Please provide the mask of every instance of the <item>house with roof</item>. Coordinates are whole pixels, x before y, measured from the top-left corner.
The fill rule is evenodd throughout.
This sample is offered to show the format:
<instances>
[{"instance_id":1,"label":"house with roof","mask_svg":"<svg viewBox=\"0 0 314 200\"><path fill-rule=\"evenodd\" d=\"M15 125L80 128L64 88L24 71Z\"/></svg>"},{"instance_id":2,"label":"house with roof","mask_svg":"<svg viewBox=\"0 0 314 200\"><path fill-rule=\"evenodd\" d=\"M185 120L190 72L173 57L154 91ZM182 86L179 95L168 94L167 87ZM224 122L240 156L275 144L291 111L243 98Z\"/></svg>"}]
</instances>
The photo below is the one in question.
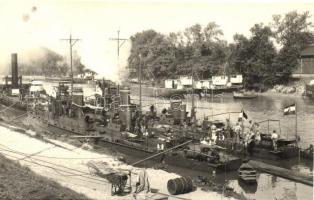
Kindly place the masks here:
<instances>
[{"instance_id":1,"label":"house with roof","mask_svg":"<svg viewBox=\"0 0 314 200\"><path fill-rule=\"evenodd\" d=\"M310 44L312 45L309 45L305 48L303 50L300 55L298 68L297 69L293 74L294 77L313 77L314 75L314 44Z\"/></svg>"}]
</instances>

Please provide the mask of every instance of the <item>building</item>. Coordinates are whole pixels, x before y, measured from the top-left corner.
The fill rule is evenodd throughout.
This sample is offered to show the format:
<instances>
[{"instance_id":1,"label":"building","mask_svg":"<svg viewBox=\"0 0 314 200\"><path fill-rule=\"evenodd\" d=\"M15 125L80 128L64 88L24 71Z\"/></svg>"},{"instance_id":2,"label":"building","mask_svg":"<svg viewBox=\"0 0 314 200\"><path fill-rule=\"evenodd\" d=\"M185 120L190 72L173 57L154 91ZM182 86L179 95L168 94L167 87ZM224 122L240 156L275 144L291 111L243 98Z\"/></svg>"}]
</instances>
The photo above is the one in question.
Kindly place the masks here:
<instances>
[{"instance_id":1,"label":"building","mask_svg":"<svg viewBox=\"0 0 314 200\"><path fill-rule=\"evenodd\" d=\"M312 45L309 45L302 51L300 56L298 68L297 69L293 74L294 77L305 77L309 76L310 77L314 76L314 44L310 44Z\"/></svg>"},{"instance_id":2,"label":"building","mask_svg":"<svg viewBox=\"0 0 314 200\"><path fill-rule=\"evenodd\" d=\"M228 76L222 75L224 76L212 76L212 84L215 86L227 86L228 80L229 79Z\"/></svg>"},{"instance_id":3,"label":"building","mask_svg":"<svg viewBox=\"0 0 314 200\"><path fill-rule=\"evenodd\" d=\"M166 79L165 82L165 88L172 89L177 89L178 84L178 80L176 79Z\"/></svg>"},{"instance_id":4,"label":"building","mask_svg":"<svg viewBox=\"0 0 314 200\"><path fill-rule=\"evenodd\" d=\"M210 89L211 87L212 82L211 79L207 79L209 80L201 80L195 81L195 88L198 89Z\"/></svg>"}]
</instances>

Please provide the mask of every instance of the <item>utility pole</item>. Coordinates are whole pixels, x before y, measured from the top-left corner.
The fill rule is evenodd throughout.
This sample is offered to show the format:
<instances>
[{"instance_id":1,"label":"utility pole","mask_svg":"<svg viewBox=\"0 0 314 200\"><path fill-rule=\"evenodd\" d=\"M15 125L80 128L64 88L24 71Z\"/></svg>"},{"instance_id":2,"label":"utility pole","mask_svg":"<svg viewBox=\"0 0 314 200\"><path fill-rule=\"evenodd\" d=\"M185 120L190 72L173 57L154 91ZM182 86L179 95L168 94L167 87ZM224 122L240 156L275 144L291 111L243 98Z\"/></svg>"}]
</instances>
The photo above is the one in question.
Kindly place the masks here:
<instances>
[{"instance_id":1,"label":"utility pole","mask_svg":"<svg viewBox=\"0 0 314 200\"><path fill-rule=\"evenodd\" d=\"M117 41L117 66L119 70L119 61L120 49L125 42L126 41L129 39L121 38L120 37L120 30L118 30L117 33L117 38L109 38L109 40Z\"/></svg>"},{"instance_id":2,"label":"utility pole","mask_svg":"<svg viewBox=\"0 0 314 200\"><path fill-rule=\"evenodd\" d=\"M119 60L120 49L125 42L126 41L129 39L120 38L120 30L118 30L117 33L117 38L109 38L109 40L117 41L117 50L118 62ZM120 42L121 40L121 44Z\"/></svg>"},{"instance_id":3,"label":"utility pole","mask_svg":"<svg viewBox=\"0 0 314 200\"><path fill-rule=\"evenodd\" d=\"M72 36L70 33L70 37L66 39L62 39L60 40L69 41L70 53L70 62L71 78L71 100L73 96L73 68L72 53L72 49L76 42L82 39L76 39L72 38Z\"/></svg>"}]
</instances>

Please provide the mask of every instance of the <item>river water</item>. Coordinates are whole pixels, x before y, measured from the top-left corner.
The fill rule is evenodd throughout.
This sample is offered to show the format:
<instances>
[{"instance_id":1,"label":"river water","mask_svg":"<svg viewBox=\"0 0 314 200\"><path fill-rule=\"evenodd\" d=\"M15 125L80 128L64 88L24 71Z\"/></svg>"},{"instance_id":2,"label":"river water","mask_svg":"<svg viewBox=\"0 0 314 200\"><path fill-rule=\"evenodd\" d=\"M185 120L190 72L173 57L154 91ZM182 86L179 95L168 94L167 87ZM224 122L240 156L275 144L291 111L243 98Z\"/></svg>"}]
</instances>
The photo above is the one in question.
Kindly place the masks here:
<instances>
[{"instance_id":1,"label":"river water","mask_svg":"<svg viewBox=\"0 0 314 200\"><path fill-rule=\"evenodd\" d=\"M195 96L195 104L197 108L197 118L201 119L207 116L222 120L230 117L232 123L235 123L239 115L238 113L220 115L215 117L216 114L231 112L239 112L243 109L248 116L248 118L257 122L269 119L281 120L280 122L262 123L261 128L262 132L276 130L283 137L294 138L297 130L297 134L302 140L298 143L302 147L307 147L311 144L314 144L314 137L313 133L314 127L314 102L296 95L264 94L260 94L256 99L246 100L241 100L233 99L232 94L227 93L217 97L200 99ZM222 174L218 174L214 177L210 174L174 167L169 167L170 171L183 175L197 176L200 175L209 177L216 182L220 183L224 183L233 188L237 193L242 195L246 199L259 199L263 200L276 199L295 199L304 200L313 199L313 187L291 181L271 175L259 172L257 185L247 185L238 181L236 172L228 172ZM151 94L151 88L144 87L142 91L142 100L143 110L148 110L150 105L155 104L158 111L169 107L169 99L148 97L147 94ZM313 163L304 161L294 160L289 160L276 164L299 171L313 174ZM291 102L296 102L297 106L297 115L283 116L283 106ZM97 92L94 85L82 85L84 90L84 95L89 96ZM138 88L131 88L131 95L132 102L139 103ZM187 95L182 100L187 106L187 111L191 110L191 96ZM51 86L56 84L48 84L44 87L51 92Z\"/></svg>"},{"instance_id":2,"label":"river water","mask_svg":"<svg viewBox=\"0 0 314 200\"><path fill-rule=\"evenodd\" d=\"M232 112L239 112L243 109L247 115L249 120L257 122L263 121L268 119L277 120L269 123L261 123L261 131L264 132L276 130L282 137L295 138L296 133L301 139L299 143L301 147L305 148L314 143L314 137L313 133L314 127L314 101L295 95L272 94L268 93L261 94L255 99L234 99L231 93L226 93L214 97L204 98L200 99L198 96L194 96L195 104L197 108L197 119L203 119L206 115L213 119L226 120L228 117L234 125L240 115L237 113L218 115L218 114ZM298 199L300 200L313 199L313 187L308 186L268 174L264 173L259 173L257 185L247 185L238 181L236 172L228 172L211 177L208 173L196 173L190 170L175 168L170 168L170 170L177 172L183 175L192 175L190 176L200 175L209 177L219 183L224 183L233 188L237 193L241 194L248 199ZM148 110L150 105L155 104L158 111L169 107L169 99L159 97L155 98L144 95L152 93L151 88L142 88L142 102L144 110ZM276 163L277 165L299 171L309 173L313 176L313 163L310 161L301 161L297 159L287 160ZM297 115L283 115L283 107L292 102L296 102L297 108ZM182 100L187 106L187 111L191 110L192 95L186 95ZM132 99L138 103L138 88L131 88ZM175 95L174 99L180 98ZM248 121L244 122L248 126Z\"/></svg>"},{"instance_id":3,"label":"river water","mask_svg":"<svg viewBox=\"0 0 314 200\"><path fill-rule=\"evenodd\" d=\"M307 147L311 144L314 144L314 136L313 132L314 128L314 102L304 97L292 94L288 95L271 93L263 93L254 99L234 99L231 93L223 93L222 95L218 95L213 98L209 97L200 99L198 96L194 95L195 105L197 109L197 118L202 119L206 116L214 116L213 119L217 119L224 120L229 117L229 114L215 116L218 114L230 112L241 112L242 108L248 116L248 119L257 122L263 121L269 119L278 120L281 122L270 122L268 127L268 123L261 123L261 130L265 132L269 129L270 133L274 130L281 134L281 137L295 138L296 132L297 129L297 135L301 138L300 145L302 147ZM151 94L152 88L144 88L142 90L142 99L143 109L148 109L150 105L155 104L158 110L169 107L169 98L157 98L146 96L146 94ZM296 102L297 108L297 115L283 115L283 107L293 102ZM191 95L185 95L185 98L182 98L183 103L187 104L187 111L191 111L191 102L192 100ZM131 93L135 102L138 102L138 87L131 87ZM231 121L234 125L240 115L236 113L230 114ZM175 100L182 97L174 96ZM248 125L248 121L246 121L244 125Z\"/></svg>"}]
</instances>

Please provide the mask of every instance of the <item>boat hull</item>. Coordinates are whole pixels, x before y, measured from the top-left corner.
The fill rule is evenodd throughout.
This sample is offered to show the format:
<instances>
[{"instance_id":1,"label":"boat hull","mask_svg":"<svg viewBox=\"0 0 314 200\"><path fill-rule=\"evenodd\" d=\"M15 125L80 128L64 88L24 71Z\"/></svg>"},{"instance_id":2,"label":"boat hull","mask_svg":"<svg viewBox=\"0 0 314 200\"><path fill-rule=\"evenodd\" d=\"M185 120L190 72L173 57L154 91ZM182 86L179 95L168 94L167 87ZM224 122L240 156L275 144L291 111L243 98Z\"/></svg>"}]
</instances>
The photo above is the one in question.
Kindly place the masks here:
<instances>
[{"instance_id":1,"label":"boat hull","mask_svg":"<svg viewBox=\"0 0 314 200\"><path fill-rule=\"evenodd\" d=\"M233 160L229 162L225 163L217 163L217 164L206 162L207 161L202 162L198 160L194 159L190 159L180 155L180 156L174 152L170 152L165 155L160 155L153 158L154 163L160 163L162 162L169 165L174 166L191 169L191 167L196 171L210 172L215 171L219 173L220 172L235 170L237 170L242 163L242 160L238 158L233 158ZM103 147L111 148L119 152L127 155L131 155L139 159L143 159L153 155L158 152L154 152L134 147L120 143L103 139L98 142L98 145L105 146Z\"/></svg>"},{"instance_id":2,"label":"boat hull","mask_svg":"<svg viewBox=\"0 0 314 200\"><path fill-rule=\"evenodd\" d=\"M250 94L235 92L233 94L233 98L238 99L253 99L258 97L258 95L254 93Z\"/></svg>"},{"instance_id":3,"label":"boat hull","mask_svg":"<svg viewBox=\"0 0 314 200\"><path fill-rule=\"evenodd\" d=\"M190 169L193 165L193 170L206 172L210 172L214 171L219 172L237 170L242 163L242 160L238 158L232 156L224 160L228 160L225 162L212 163L196 159L188 158L181 154L179 154L175 151L157 156L152 159L155 163L160 163L162 162L169 165L185 168L189 168ZM110 149L126 155L127 156L129 155L139 160L154 155L159 152L151 150L147 150L142 144L128 142L122 139L117 137L113 139L112 135L116 135L120 133L117 132L112 130L112 131L107 130L105 134L101 134L104 137L95 139L95 144L98 146ZM34 117L29 116L28 121L29 125L33 127L36 131L45 132L56 136L61 135L88 135L88 133L80 133L49 123L47 125L47 121Z\"/></svg>"}]
</instances>

